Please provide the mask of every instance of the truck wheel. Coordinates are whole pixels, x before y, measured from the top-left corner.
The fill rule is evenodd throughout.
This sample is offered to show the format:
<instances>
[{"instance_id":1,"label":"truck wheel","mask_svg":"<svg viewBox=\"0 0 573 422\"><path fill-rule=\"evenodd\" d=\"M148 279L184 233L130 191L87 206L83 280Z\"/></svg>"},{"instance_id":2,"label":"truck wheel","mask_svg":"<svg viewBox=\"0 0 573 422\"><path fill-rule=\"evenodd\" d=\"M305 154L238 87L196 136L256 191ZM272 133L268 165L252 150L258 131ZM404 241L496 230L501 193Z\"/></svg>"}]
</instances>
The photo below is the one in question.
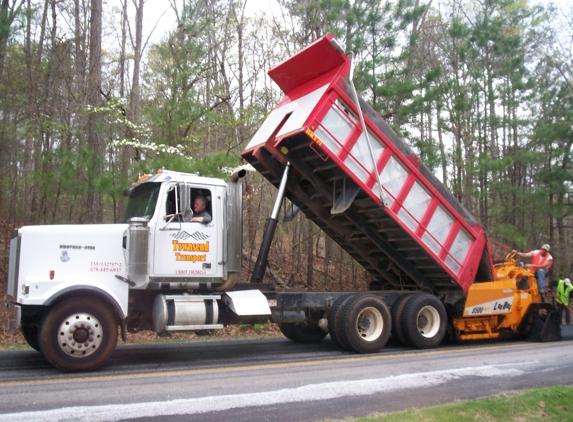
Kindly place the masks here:
<instances>
[{"instance_id":1,"label":"truck wheel","mask_svg":"<svg viewBox=\"0 0 573 422\"><path fill-rule=\"evenodd\" d=\"M387 306L379 297L372 295L355 295L343 307L338 321L340 327L346 327L342 329L338 333L344 343L347 343L351 349L359 353L371 353L376 352L384 347L390 336L391 332L391 316Z\"/></svg>"},{"instance_id":2,"label":"truck wheel","mask_svg":"<svg viewBox=\"0 0 573 422\"><path fill-rule=\"evenodd\" d=\"M392 337L400 343L407 346L409 345L408 341L405 336L401 329L401 323L400 325L401 315L406 303L415 295L408 293L400 296L396 299L392 305L391 309L392 327Z\"/></svg>"},{"instance_id":3,"label":"truck wheel","mask_svg":"<svg viewBox=\"0 0 573 422\"><path fill-rule=\"evenodd\" d=\"M294 323L284 323L279 325L279 327L284 336L290 340L294 341L294 342L307 344L312 343L317 343L326 338L327 332L323 330L317 326L301 326Z\"/></svg>"},{"instance_id":4,"label":"truck wheel","mask_svg":"<svg viewBox=\"0 0 573 422\"><path fill-rule=\"evenodd\" d=\"M438 346L442 341L446 333L447 325L447 316L444 306L439 299L434 296L427 294L418 294L406 302L401 314L400 320L401 330L410 345L422 349L433 348Z\"/></svg>"},{"instance_id":5,"label":"truck wheel","mask_svg":"<svg viewBox=\"0 0 573 422\"><path fill-rule=\"evenodd\" d=\"M38 323L35 324L22 322L21 326L21 330L24 338L28 345L38 352L41 352L39 345L38 335L39 331Z\"/></svg>"},{"instance_id":6,"label":"truck wheel","mask_svg":"<svg viewBox=\"0 0 573 422\"><path fill-rule=\"evenodd\" d=\"M341 296L335 301L333 305L329 311L328 318L328 329L330 336L332 340L340 349L345 350L351 350L350 346L344 343L341 339L339 333L338 333L341 329L338 322L340 314L340 311L346 303L353 295L347 294Z\"/></svg>"},{"instance_id":7,"label":"truck wheel","mask_svg":"<svg viewBox=\"0 0 573 422\"><path fill-rule=\"evenodd\" d=\"M82 298L73 298L60 303L47 314L41 324L39 340L41 349L44 355L52 365L66 372L92 371L104 364L112 354L116 346L118 338L118 323L112 311L103 304L92 299Z\"/></svg>"}]
</instances>

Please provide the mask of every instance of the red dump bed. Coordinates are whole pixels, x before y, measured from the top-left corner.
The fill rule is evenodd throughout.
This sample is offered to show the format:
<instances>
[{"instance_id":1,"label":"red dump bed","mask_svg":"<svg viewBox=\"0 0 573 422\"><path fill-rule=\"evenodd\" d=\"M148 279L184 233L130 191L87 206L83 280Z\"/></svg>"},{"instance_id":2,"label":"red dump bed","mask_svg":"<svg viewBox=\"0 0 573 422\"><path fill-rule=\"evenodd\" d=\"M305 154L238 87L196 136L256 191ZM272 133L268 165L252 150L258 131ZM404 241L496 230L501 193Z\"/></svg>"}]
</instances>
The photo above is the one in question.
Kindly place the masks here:
<instances>
[{"instance_id":1,"label":"red dump bed","mask_svg":"<svg viewBox=\"0 0 573 422\"><path fill-rule=\"evenodd\" d=\"M270 76L286 94L270 114L241 155L277 187L285 165L290 162L294 170L287 191L288 198L347 251L373 275L379 288L388 289L426 290L438 294L459 294L467 291L472 282L493 280L493 267L484 231L474 218L455 198L372 108L360 100L369 136L363 132L350 84L345 80L350 70L350 61L334 37L330 33L269 71Z\"/></svg>"}]
</instances>

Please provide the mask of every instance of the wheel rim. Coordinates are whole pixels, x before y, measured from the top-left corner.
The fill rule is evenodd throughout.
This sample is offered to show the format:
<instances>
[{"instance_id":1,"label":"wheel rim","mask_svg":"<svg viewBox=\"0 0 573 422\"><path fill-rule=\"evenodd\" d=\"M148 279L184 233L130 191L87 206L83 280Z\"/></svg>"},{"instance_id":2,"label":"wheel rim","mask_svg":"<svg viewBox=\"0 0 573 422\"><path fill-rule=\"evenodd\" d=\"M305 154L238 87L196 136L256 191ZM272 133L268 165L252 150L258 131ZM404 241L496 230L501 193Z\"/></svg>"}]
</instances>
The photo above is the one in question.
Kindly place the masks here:
<instances>
[{"instance_id":1,"label":"wheel rim","mask_svg":"<svg viewBox=\"0 0 573 422\"><path fill-rule=\"evenodd\" d=\"M102 343L103 335L103 330L100 322L92 315L84 313L79 313L71 315L63 321L58 330L58 343L60 347L67 355L78 358L89 356L97 350Z\"/></svg>"},{"instance_id":2,"label":"wheel rim","mask_svg":"<svg viewBox=\"0 0 573 422\"><path fill-rule=\"evenodd\" d=\"M383 318L379 310L373 307L367 307L362 311L358 317L357 324L358 333L363 340L368 341L374 341L378 339L382 333L383 329Z\"/></svg>"},{"instance_id":3,"label":"wheel rim","mask_svg":"<svg viewBox=\"0 0 573 422\"><path fill-rule=\"evenodd\" d=\"M417 323L418 321L418 329L421 335L427 338L431 338L435 336L438 332L440 327L440 317L437 309L431 306L427 306L422 308L418 314Z\"/></svg>"}]
</instances>

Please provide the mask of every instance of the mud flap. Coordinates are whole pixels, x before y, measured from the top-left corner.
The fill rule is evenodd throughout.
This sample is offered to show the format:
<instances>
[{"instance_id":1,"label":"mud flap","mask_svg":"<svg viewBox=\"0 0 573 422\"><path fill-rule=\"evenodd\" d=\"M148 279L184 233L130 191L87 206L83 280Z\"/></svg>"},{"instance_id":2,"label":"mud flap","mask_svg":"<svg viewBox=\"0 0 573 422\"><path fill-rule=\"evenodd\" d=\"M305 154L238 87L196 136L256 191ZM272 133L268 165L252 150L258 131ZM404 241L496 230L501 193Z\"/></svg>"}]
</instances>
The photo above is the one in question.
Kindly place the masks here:
<instances>
[{"instance_id":1,"label":"mud flap","mask_svg":"<svg viewBox=\"0 0 573 422\"><path fill-rule=\"evenodd\" d=\"M526 340L532 342L542 342L557 341L562 339L561 332L561 328L557 313L556 311L550 311L545 317L535 313L532 317L532 321L530 327L530 334Z\"/></svg>"},{"instance_id":2,"label":"mud flap","mask_svg":"<svg viewBox=\"0 0 573 422\"><path fill-rule=\"evenodd\" d=\"M21 307L16 305L11 302L12 297L6 298L5 305L5 309L6 309L5 313L7 317L6 322L6 332L12 335L16 333L16 328L20 325L21 321Z\"/></svg>"}]
</instances>

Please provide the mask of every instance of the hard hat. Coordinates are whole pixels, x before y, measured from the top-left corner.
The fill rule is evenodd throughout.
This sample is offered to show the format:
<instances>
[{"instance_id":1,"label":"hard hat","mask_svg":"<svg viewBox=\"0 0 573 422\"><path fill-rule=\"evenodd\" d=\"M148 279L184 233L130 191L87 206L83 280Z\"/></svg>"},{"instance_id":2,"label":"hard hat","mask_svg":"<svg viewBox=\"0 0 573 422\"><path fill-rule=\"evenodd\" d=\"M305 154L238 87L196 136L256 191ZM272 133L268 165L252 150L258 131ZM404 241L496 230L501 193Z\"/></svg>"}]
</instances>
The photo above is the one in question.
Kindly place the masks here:
<instances>
[{"instance_id":1,"label":"hard hat","mask_svg":"<svg viewBox=\"0 0 573 422\"><path fill-rule=\"evenodd\" d=\"M570 284L571 286L571 282L569 278L565 278L564 281L565 285L569 286Z\"/></svg>"},{"instance_id":2,"label":"hard hat","mask_svg":"<svg viewBox=\"0 0 573 422\"><path fill-rule=\"evenodd\" d=\"M541 248L542 249L544 249L549 252L550 250L550 245L547 244L543 244Z\"/></svg>"}]
</instances>

